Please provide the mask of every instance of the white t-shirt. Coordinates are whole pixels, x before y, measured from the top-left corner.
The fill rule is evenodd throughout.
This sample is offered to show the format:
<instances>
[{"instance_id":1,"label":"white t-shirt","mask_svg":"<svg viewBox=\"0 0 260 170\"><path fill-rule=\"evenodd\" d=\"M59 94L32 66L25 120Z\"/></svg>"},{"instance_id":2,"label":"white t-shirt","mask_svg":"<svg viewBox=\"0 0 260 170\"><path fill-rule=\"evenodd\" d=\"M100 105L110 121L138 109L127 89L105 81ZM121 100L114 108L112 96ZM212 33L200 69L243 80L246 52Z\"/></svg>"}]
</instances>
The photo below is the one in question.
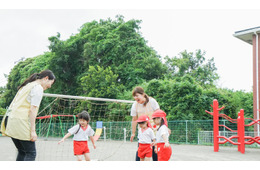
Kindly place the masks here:
<instances>
[{"instance_id":1,"label":"white t-shirt","mask_svg":"<svg viewBox=\"0 0 260 170\"><path fill-rule=\"evenodd\" d=\"M156 143L165 143L165 141L163 139L162 135L165 134L168 139L169 135L168 129L166 125L162 125L156 133Z\"/></svg>"},{"instance_id":2,"label":"white t-shirt","mask_svg":"<svg viewBox=\"0 0 260 170\"><path fill-rule=\"evenodd\" d=\"M93 136L94 134L94 130L90 127L92 126L88 125L86 130L83 130L82 127L79 126L81 125L78 124L74 126L68 130L69 133L74 135L73 140L78 141L86 141L88 140L88 136ZM81 128L79 129L79 128L79 127ZM79 130L78 132L78 128Z\"/></svg>"},{"instance_id":3,"label":"white t-shirt","mask_svg":"<svg viewBox=\"0 0 260 170\"><path fill-rule=\"evenodd\" d=\"M138 115L137 110L136 106L137 108L137 104L139 109L140 107L140 111L145 112L146 112L146 106L149 105L150 105L153 110L154 111L158 109L160 109L159 105L155 99L151 97L149 97L149 101L146 105L145 107L143 104L136 103L138 102L136 101L135 100L131 108L131 116L136 116Z\"/></svg>"},{"instance_id":4,"label":"white t-shirt","mask_svg":"<svg viewBox=\"0 0 260 170\"><path fill-rule=\"evenodd\" d=\"M31 105L39 107L43 96L43 87L39 84L35 86L31 89L31 91L28 96L27 99L27 100Z\"/></svg>"},{"instance_id":5,"label":"white t-shirt","mask_svg":"<svg viewBox=\"0 0 260 170\"><path fill-rule=\"evenodd\" d=\"M139 128L138 135L138 143L147 144L148 144L152 143L152 140L156 138L155 137L153 130L150 128L148 128L142 132L142 130L143 129Z\"/></svg>"}]
</instances>

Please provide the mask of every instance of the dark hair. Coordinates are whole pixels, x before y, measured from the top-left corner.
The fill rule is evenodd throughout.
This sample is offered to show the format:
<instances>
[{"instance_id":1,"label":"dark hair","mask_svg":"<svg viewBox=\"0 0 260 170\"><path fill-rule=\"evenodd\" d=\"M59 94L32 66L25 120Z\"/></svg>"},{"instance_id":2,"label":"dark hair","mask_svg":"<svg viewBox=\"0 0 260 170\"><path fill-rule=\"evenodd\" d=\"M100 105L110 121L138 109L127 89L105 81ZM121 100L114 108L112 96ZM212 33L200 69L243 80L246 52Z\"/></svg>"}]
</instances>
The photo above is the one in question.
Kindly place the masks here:
<instances>
[{"instance_id":1,"label":"dark hair","mask_svg":"<svg viewBox=\"0 0 260 170\"><path fill-rule=\"evenodd\" d=\"M39 73L35 73L31 75L30 76L30 77L25 80L18 88L18 90L29 83L35 81L35 80L45 78L47 76L49 80L54 80L54 83L56 79L52 71L50 70L45 70Z\"/></svg>"},{"instance_id":2,"label":"dark hair","mask_svg":"<svg viewBox=\"0 0 260 170\"><path fill-rule=\"evenodd\" d=\"M87 121L90 121L90 116L88 112L84 110L82 112L78 114L78 119L83 119Z\"/></svg>"},{"instance_id":3,"label":"dark hair","mask_svg":"<svg viewBox=\"0 0 260 170\"><path fill-rule=\"evenodd\" d=\"M149 96L145 93L143 88L139 86L138 86L134 88L132 92L132 96L134 96L138 93L142 95L144 95L144 96L146 100L144 103L144 106L146 106L146 105L149 101Z\"/></svg>"},{"instance_id":4,"label":"dark hair","mask_svg":"<svg viewBox=\"0 0 260 170\"><path fill-rule=\"evenodd\" d=\"M162 117L161 120L159 128L158 127L157 132L163 124L164 126L164 119Z\"/></svg>"}]
</instances>

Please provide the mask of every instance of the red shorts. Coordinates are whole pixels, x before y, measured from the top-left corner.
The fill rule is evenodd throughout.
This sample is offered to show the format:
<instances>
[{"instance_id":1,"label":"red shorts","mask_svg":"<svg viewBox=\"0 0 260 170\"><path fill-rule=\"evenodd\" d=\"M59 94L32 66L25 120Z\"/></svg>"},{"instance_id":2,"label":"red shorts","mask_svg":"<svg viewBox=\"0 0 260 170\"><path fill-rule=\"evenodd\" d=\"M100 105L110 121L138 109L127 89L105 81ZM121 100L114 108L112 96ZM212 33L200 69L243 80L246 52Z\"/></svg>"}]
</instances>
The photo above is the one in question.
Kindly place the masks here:
<instances>
[{"instance_id":1,"label":"red shorts","mask_svg":"<svg viewBox=\"0 0 260 170\"><path fill-rule=\"evenodd\" d=\"M170 158L172 153L172 149L171 146L167 147L164 147L165 143L157 143L157 149L158 161L168 161Z\"/></svg>"},{"instance_id":2,"label":"red shorts","mask_svg":"<svg viewBox=\"0 0 260 170\"><path fill-rule=\"evenodd\" d=\"M74 155L82 155L86 153L89 153L90 152L88 146L88 142L86 141L73 141L74 153Z\"/></svg>"},{"instance_id":3,"label":"red shorts","mask_svg":"<svg viewBox=\"0 0 260 170\"><path fill-rule=\"evenodd\" d=\"M152 157L152 148L151 144L143 144L139 143L138 152L138 157L143 158L148 157Z\"/></svg>"}]
</instances>

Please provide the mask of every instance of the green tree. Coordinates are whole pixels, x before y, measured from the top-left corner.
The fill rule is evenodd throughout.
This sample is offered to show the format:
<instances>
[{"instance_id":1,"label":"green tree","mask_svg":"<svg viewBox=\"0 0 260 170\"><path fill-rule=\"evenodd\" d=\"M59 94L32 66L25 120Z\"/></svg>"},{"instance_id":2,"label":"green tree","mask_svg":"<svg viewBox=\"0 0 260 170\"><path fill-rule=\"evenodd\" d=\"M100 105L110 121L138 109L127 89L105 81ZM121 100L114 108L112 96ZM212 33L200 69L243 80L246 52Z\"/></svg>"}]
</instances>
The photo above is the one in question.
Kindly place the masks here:
<instances>
[{"instance_id":1,"label":"green tree","mask_svg":"<svg viewBox=\"0 0 260 170\"><path fill-rule=\"evenodd\" d=\"M217 73L216 72L217 68L215 67L214 58L209 59L206 63L204 55L206 54L200 50L197 50L195 54L191 52L187 52L185 49L185 51L180 53L178 57L170 58L167 56L165 57L167 68L168 66L168 77L172 78L176 76L181 77L185 75L189 75L195 78L202 86L213 85L214 85L215 81L219 79L219 77Z\"/></svg>"},{"instance_id":2,"label":"green tree","mask_svg":"<svg viewBox=\"0 0 260 170\"><path fill-rule=\"evenodd\" d=\"M86 75L81 78L81 85L84 95L91 97L95 97L112 98L117 98L117 94L122 92L123 88L123 85L120 85L117 81L117 79L118 75L113 73L110 67L109 67L105 69L99 66L95 67L94 66L90 66L88 71Z\"/></svg>"}]
</instances>

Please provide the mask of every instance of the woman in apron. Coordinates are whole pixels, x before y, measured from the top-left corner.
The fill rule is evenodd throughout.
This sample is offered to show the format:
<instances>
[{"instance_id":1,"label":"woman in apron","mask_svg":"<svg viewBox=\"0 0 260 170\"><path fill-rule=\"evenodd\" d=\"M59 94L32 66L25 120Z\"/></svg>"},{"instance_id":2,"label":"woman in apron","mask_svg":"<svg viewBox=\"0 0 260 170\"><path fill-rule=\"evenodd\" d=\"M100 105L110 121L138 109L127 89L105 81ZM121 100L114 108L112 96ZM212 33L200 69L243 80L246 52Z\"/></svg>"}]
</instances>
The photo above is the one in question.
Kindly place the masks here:
<instances>
[{"instance_id":1,"label":"woman in apron","mask_svg":"<svg viewBox=\"0 0 260 170\"><path fill-rule=\"evenodd\" d=\"M18 87L18 91L10 105L2 121L1 126L1 131L4 136L9 136L12 140L18 150L18 154L16 160L17 161L34 161L36 157L36 150L35 141L37 140L37 136L35 126L35 122L38 111L43 95L43 91L51 87L55 81L55 77L51 70L45 70L40 73L36 73L32 74L29 78L24 81L23 84Z\"/></svg>"}]
</instances>

